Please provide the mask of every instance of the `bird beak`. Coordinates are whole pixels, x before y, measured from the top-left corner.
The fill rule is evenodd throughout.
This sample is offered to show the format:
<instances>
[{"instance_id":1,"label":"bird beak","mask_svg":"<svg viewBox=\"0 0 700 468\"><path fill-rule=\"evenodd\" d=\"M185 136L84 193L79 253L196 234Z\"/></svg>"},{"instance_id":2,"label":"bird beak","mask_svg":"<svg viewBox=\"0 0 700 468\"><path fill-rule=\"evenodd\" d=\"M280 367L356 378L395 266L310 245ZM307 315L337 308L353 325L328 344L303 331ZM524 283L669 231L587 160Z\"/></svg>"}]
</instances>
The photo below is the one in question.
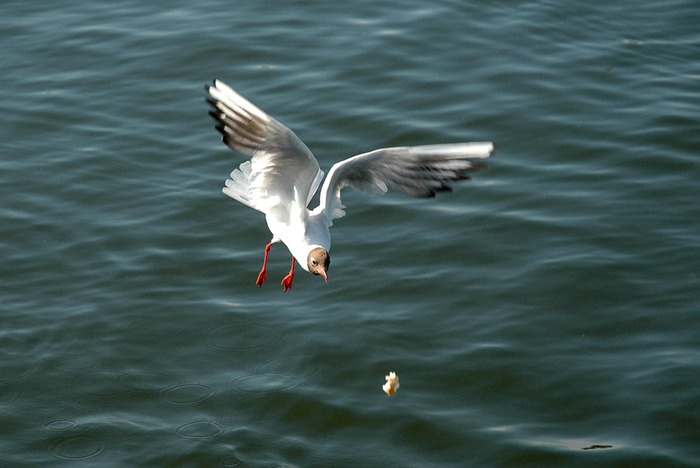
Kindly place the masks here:
<instances>
[{"instance_id":1,"label":"bird beak","mask_svg":"<svg viewBox=\"0 0 700 468\"><path fill-rule=\"evenodd\" d=\"M328 278L327 273L325 270L321 269L320 272L320 274L324 279L326 283L328 282Z\"/></svg>"}]
</instances>

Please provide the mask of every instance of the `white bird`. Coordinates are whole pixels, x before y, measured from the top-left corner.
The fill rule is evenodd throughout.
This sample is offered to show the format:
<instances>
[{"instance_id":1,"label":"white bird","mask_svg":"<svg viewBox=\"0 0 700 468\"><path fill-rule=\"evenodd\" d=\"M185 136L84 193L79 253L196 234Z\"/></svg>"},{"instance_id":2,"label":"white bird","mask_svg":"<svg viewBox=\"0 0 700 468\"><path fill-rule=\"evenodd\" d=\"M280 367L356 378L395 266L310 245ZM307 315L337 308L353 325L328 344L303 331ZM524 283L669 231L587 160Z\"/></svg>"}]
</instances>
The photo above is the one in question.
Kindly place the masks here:
<instances>
[{"instance_id":1,"label":"white bird","mask_svg":"<svg viewBox=\"0 0 700 468\"><path fill-rule=\"evenodd\" d=\"M329 229L334 220L346 214L340 196L343 188L349 187L369 193L384 193L391 189L418 197L434 197L437 191L450 191L448 183L469 179L468 172L486 167L481 161L489 157L495 149L492 142L461 143L379 149L351 157L333 165L321 188L319 206L310 211L307 206L321 183L324 174L312 153L292 131L248 101L223 82L214 79L213 85L205 87L210 96L207 101L211 106L210 114L217 122L216 129L223 135L222 141L235 152L251 157L231 173L222 191L232 198L265 214L267 223L273 237L265 247L263 264L256 281L259 288L266 279L267 260L272 244L282 241L292 254L291 269L281 282L284 292L291 288L294 275L295 259L306 259L299 262L303 269L328 281L331 240Z\"/></svg>"}]
</instances>

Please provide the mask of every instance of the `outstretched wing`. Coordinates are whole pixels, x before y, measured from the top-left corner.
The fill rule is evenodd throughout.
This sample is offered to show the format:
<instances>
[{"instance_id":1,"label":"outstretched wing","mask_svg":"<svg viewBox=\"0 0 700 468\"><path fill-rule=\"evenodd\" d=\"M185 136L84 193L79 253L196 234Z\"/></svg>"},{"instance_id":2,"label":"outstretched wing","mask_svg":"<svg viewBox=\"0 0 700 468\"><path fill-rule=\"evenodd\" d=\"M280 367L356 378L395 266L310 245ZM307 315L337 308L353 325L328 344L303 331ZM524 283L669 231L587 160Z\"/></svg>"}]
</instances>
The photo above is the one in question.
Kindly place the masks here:
<instances>
[{"instance_id":1,"label":"outstretched wing","mask_svg":"<svg viewBox=\"0 0 700 468\"><path fill-rule=\"evenodd\" d=\"M395 190L417 197L434 197L437 192L451 190L449 183L469 179L469 172L487 167L483 161L493 153L494 145L490 142L478 142L378 149L352 157L337 163L332 167L322 187L320 208L324 210L329 222L345 215L340 196L342 188L349 187L369 193L383 193L389 190Z\"/></svg>"},{"instance_id":2,"label":"outstretched wing","mask_svg":"<svg viewBox=\"0 0 700 468\"><path fill-rule=\"evenodd\" d=\"M219 80L214 80L213 85L205 87L211 97L206 99L213 109L209 113L217 122L216 128L222 135L222 141L233 150L252 158L231 173L231 178L226 181L224 193L264 213L268 213L274 210L279 217L288 214L293 204L297 204L296 208L307 205L320 183L323 173L312 153L292 131L271 117Z\"/></svg>"}]
</instances>

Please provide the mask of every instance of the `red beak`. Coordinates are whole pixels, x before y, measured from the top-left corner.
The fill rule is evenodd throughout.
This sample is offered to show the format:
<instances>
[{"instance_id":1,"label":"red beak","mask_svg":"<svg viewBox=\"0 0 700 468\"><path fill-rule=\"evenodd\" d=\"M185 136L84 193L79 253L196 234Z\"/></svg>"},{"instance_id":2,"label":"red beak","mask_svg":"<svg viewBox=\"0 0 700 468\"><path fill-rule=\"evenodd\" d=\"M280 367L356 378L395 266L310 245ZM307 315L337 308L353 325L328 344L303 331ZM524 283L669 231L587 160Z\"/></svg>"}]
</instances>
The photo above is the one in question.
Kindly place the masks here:
<instances>
[{"instance_id":1,"label":"red beak","mask_svg":"<svg viewBox=\"0 0 700 468\"><path fill-rule=\"evenodd\" d=\"M328 282L328 278L327 273L325 270L320 270L320 273L321 275L324 279L326 283Z\"/></svg>"}]
</instances>

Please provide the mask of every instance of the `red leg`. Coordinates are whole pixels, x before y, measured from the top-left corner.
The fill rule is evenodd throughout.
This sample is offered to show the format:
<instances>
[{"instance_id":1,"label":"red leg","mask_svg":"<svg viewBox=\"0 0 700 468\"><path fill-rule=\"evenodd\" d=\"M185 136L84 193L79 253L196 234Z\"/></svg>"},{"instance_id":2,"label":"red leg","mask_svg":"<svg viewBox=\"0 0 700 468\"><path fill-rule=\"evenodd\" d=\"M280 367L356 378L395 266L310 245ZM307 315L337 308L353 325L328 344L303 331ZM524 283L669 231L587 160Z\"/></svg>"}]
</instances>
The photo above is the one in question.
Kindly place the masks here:
<instances>
[{"instance_id":1,"label":"red leg","mask_svg":"<svg viewBox=\"0 0 700 468\"><path fill-rule=\"evenodd\" d=\"M273 242L269 242L265 247L265 250L263 264L260 272L257 278L256 283L256 287L261 287L263 283L266 279L266 270L269 252Z\"/></svg>"},{"instance_id":2,"label":"red leg","mask_svg":"<svg viewBox=\"0 0 700 468\"><path fill-rule=\"evenodd\" d=\"M292 260L290 270L288 274L284 277L281 283L283 287L284 292L292 288L292 283L294 275L295 264L296 260L292 255Z\"/></svg>"}]
</instances>

